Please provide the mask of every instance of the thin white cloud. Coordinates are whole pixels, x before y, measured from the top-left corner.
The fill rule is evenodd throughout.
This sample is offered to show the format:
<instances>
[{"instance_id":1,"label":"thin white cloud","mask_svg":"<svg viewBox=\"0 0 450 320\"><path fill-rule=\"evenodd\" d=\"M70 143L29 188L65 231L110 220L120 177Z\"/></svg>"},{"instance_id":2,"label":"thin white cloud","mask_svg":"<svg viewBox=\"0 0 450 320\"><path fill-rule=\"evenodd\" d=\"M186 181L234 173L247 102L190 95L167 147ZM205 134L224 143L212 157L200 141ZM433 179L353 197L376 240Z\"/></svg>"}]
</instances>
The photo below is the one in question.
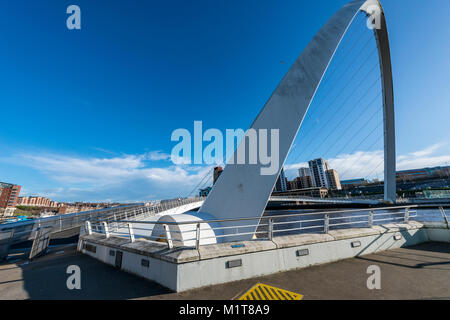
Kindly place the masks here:
<instances>
[{"instance_id":1,"label":"thin white cloud","mask_svg":"<svg viewBox=\"0 0 450 320\"><path fill-rule=\"evenodd\" d=\"M160 160L166 160L170 158L170 155L159 150L157 151L153 151L148 153L147 156L149 160L157 161Z\"/></svg>"},{"instance_id":2,"label":"thin white cloud","mask_svg":"<svg viewBox=\"0 0 450 320\"><path fill-rule=\"evenodd\" d=\"M119 157L107 158L89 158L73 157L55 154L36 155L32 154L21 154L13 157L16 163L36 169L48 175L54 179L66 183L88 183L96 185L101 185L109 183L114 183L124 178L129 177L135 174L136 170L143 167L143 156L127 155Z\"/></svg>"},{"instance_id":3,"label":"thin white cloud","mask_svg":"<svg viewBox=\"0 0 450 320\"><path fill-rule=\"evenodd\" d=\"M414 159L406 159L401 161L397 163L398 170L406 170L426 167L443 166L447 165L447 163L450 163L450 155L443 155L441 156L434 156L422 157Z\"/></svg>"},{"instance_id":4,"label":"thin white cloud","mask_svg":"<svg viewBox=\"0 0 450 320\"><path fill-rule=\"evenodd\" d=\"M115 201L131 201L152 200L147 197L151 194L153 199L158 199L191 195L195 195L199 191L194 189L200 180L204 179L204 183L208 183L212 178L212 168L204 166L178 166L172 165L165 167L148 167L149 154L133 155L125 155L108 158L100 158L62 155L53 153L39 154L25 154L21 153L1 160L35 169L47 176L49 180L56 181L57 186L51 190L47 189L26 190L33 193L45 195L57 199L73 199L91 201L105 201L105 199L111 199ZM162 158L159 152L157 157Z\"/></svg>"},{"instance_id":5,"label":"thin white cloud","mask_svg":"<svg viewBox=\"0 0 450 320\"><path fill-rule=\"evenodd\" d=\"M412 156L415 157L422 157L430 155L440 148L446 144L444 143L438 143L419 151L411 153Z\"/></svg>"},{"instance_id":6,"label":"thin white cloud","mask_svg":"<svg viewBox=\"0 0 450 320\"><path fill-rule=\"evenodd\" d=\"M45 175L48 179L56 182L51 190L47 187L41 190L37 188L26 186L26 194L43 194L59 201L103 201L107 200L127 202L157 199L193 195L197 193L199 187L211 184L212 176L212 166L172 165L165 167L159 167L151 166L149 159L167 159L165 154L159 151L135 155L125 155L97 158L93 157L71 156L54 153L27 153L17 154L0 160L31 168ZM349 154L342 154L328 160L331 167L337 170L341 179L383 177L383 165L384 157L382 149L373 151L360 151ZM450 152L442 147L446 144L440 143L416 152L397 156L397 169L400 170L443 165L450 161ZM285 164L286 175L290 178L298 176L298 168L307 166L307 163ZM203 183L199 183L203 178Z\"/></svg>"}]
</instances>

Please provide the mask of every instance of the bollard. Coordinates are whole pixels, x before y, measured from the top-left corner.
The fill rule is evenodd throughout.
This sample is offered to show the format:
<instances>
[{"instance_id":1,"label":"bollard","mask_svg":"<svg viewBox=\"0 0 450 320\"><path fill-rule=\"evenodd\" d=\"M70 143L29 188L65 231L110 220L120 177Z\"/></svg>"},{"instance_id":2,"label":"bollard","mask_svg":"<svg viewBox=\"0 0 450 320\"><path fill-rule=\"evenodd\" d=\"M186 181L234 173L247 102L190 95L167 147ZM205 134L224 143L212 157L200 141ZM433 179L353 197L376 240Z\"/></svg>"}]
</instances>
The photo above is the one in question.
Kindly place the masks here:
<instances>
[{"instance_id":1,"label":"bollard","mask_svg":"<svg viewBox=\"0 0 450 320\"><path fill-rule=\"evenodd\" d=\"M369 227L373 227L373 218L374 212L375 211L371 210L369 212Z\"/></svg>"}]
</instances>

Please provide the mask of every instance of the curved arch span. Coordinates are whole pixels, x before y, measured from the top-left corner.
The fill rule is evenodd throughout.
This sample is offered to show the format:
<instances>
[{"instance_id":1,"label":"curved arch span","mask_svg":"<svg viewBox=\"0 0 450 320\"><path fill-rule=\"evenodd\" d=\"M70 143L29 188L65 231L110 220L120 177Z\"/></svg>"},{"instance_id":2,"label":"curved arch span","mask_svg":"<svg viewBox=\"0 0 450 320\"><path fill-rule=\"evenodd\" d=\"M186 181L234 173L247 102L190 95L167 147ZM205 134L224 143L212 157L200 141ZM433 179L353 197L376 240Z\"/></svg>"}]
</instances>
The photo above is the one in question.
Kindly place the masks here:
<instances>
[{"instance_id":1,"label":"curved arch span","mask_svg":"<svg viewBox=\"0 0 450 320\"><path fill-rule=\"evenodd\" d=\"M270 175L261 175L262 164L228 164L219 178L199 211L213 216L218 219L261 216L264 210L282 167L316 91L343 37L359 11L369 14L374 6L378 6L380 13L380 29L373 29L377 44L380 62L383 94L385 168L385 200L395 201L395 142L393 88L389 42L384 13L378 0L357 0L348 3L332 16L313 38L291 67L254 121L251 127L256 130L263 129L279 129L279 163L278 174ZM245 144L241 143L233 156L235 157L240 148L245 148ZM241 240L247 239L251 236L243 236ZM249 224L248 221L241 224Z\"/></svg>"}]
</instances>

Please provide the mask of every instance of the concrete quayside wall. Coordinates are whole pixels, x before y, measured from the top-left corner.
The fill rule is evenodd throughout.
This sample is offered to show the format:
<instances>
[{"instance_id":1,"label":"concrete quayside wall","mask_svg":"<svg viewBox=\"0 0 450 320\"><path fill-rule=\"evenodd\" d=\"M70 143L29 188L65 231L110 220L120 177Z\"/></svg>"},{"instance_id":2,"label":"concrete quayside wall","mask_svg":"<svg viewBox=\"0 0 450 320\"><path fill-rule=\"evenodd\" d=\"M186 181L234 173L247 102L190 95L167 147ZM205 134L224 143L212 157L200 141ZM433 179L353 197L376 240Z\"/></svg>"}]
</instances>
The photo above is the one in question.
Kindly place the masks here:
<instances>
[{"instance_id":1,"label":"concrete quayside wall","mask_svg":"<svg viewBox=\"0 0 450 320\"><path fill-rule=\"evenodd\" d=\"M81 235L78 247L80 251L107 264L156 282L170 289L178 292L201 287L244 279L321 264L396 248L414 245L429 241L450 242L450 229L446 223L422 223L411 221L407 223L378 225L371 228L357 228L333 230L326 234L303 234L275 237L271 240L258 240L222 243L201 246L197 249L187 247L168 249L167 244L139 239L133 242L126 238L111 236L107 238L102 234Z\"/></svg>"}]
</instances>

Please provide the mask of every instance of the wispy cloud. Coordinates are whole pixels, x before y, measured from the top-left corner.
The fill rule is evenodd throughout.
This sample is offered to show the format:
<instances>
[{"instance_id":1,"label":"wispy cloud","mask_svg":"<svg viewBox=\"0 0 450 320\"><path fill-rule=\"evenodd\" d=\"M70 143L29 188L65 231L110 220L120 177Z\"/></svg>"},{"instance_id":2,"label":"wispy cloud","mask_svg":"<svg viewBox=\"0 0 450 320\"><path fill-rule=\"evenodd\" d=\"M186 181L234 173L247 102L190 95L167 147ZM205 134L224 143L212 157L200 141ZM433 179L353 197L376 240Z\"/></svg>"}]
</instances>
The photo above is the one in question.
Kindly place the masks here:
<instances>
[{"instance_id":1,"label":"wispy cloud","mask_svg":"<svg viewBox=\"0 0 450 320\"><path fill-rule=\"evenodd\" d=\"M205 184L209 179L212 172L210 167L200 166L181 166L169 165L165 167L150 167L147 159L161 159L165 158L161 152L136 155L128 155L100 158L62 155L54 153L36 154L20 153L1 160L35 169L59 185L51 190L28 190L28 192L37 193L44 192L46 196L51 196L56 199L68 199L105 201L105 199L112 199L116 201L139 201L147 199L164 198L192 195L199 191L193 189L203 177Z\"/></svg>"},{"instance_id":2,"label":"wispy cloud","mask_svg":"<svg viewBox=\"0 0 450 320\"><path fill-rule=\"evenodd\" d=\"M157 151L153 151L148 153L147 155L148 159L154 161L163 160L167 160L170 158L170 154L165 153L159 150Z\"/></svg>"},{"instance_id":3,"label":"wispy cloud","mask_svg":"<svg viewBox=\"0 0 450 320\"><path fill-rule=\"evenodd\" d=\"M1 158L0 160L33 169L42 174L51 182L44 188L24 186L23 193L45 195L59 201L72 201L76 200L89 201L119 201L126 202L175 197L192 195L198 192L199 182L204 179L200 186L211 183L212 175L212 166L175 165L168 161L170 156L161 151L154 151L135 155L113 155L102 157L86 157L75 155L64 155L56 153L17 153L7 158ZM328 160L331 167L337 170L341 179L383 177L384 156L382 149L373 151L360 151L349 154L342 154ZM450 161L450 150L445 149L446 144L440 142L425 149L397 156L397 169L401 170L432 166L444 165ZM291 178L298 176L298 168L307 166L307 163L285 164L286 175ZM167 160L161 163L152 161Z\"/></svg>"},{"instance_id":4,"label":"wispy cloud","mask_svg":"<svg viewBox=\"0 0 450 320\"><path fill-rule=\"evenodd\" d=\"M422 150L420 150L416 152L411 153L411 156L416 157L422 157L433 154L433 152L434 152L446 144L444 143L437 143L433 145Z\"/></svg>"}]
</instances>

